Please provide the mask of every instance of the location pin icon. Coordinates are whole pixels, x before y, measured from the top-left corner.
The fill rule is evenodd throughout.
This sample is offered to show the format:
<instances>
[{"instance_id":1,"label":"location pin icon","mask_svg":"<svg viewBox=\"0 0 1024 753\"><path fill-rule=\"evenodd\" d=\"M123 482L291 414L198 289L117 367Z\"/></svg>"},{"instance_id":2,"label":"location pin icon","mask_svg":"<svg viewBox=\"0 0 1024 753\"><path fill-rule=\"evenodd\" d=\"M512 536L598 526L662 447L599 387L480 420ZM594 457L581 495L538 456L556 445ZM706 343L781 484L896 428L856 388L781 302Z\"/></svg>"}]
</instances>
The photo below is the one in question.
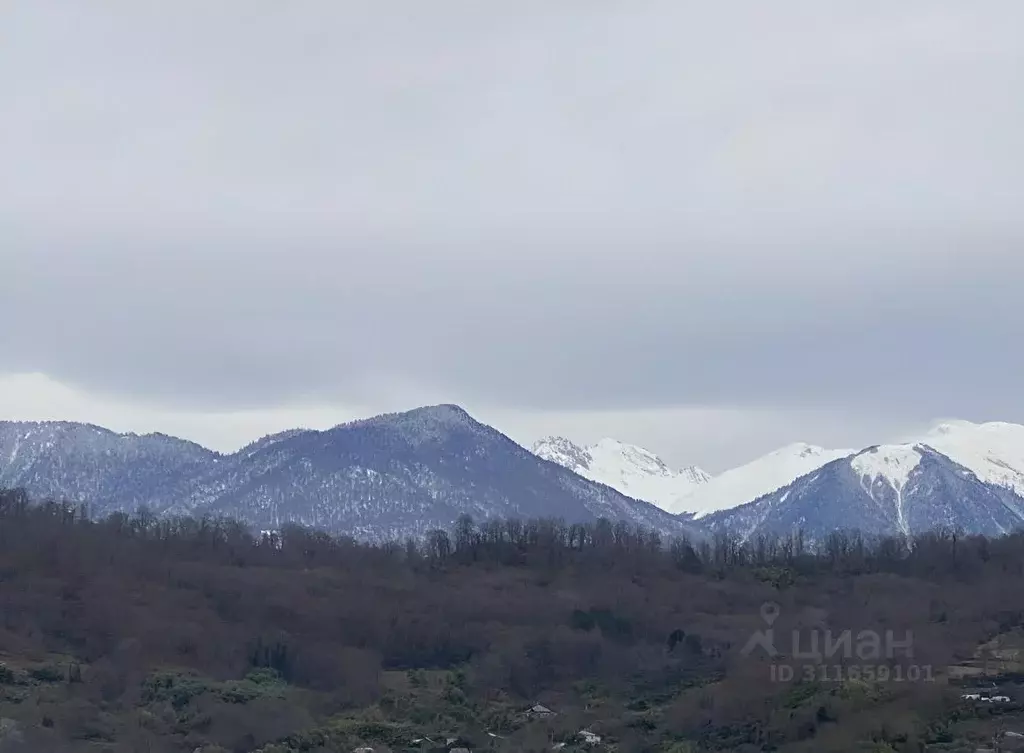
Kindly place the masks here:
<instances>
[{"instance_id":1,"label":"location pin icon","mask_svg":"<svg viewBox=\"0 0 1024 753\"><path fill-rule=\"evenodd\" d=\"M780 606L774 602L766 602L761 605L760 614L770 628L774 622L778 617L781 611Z\"/></svg>"}]
</instances>

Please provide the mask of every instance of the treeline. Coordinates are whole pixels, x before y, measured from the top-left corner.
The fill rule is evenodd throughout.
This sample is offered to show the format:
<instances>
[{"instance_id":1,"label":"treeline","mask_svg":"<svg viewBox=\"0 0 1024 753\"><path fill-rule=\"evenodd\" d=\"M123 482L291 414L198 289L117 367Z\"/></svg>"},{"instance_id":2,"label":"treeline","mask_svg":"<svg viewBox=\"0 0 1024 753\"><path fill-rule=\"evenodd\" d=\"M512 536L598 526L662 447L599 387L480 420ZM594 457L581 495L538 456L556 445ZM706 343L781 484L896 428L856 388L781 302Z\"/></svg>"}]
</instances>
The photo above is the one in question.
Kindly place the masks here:
<instances>
[{"instance_id":1,"label":"treeline","mask_svg":"<svg viewBox=\"0 0 1024 753\"><path fill-rule=\"evenodd\" d=\"M569 524L559 520L510 521L486 521L476 526L469 516L460 517L452 531L432 530L422 547L411 541L406 546L409 561L424 559L432 563L496 561L502 564L520 564L531 559L551 565L572 562L597 562L605 564L669 565L690 573L721 573L731 569L776 567L793 568L798 572L827 571L849 573L889 572L912 575L967 574L991 566L1019 575L1024 574L1024 533L1018 532L997 539L965 534L961 529L939 528L914 536L867 536L856 530L836 531L819 541L807 541L802 530L776 537L760 534L748 540L730 532L718 532L698 542L684 537L665 542L657 531L623 522L613 523L602 518L595 523Z\"/></svg>"},{"instance_id":2,"label":"treeline","mask_svg":"<svg viewBox=\"0 0 1024 753\"><path fill-rule=\"evenodd\" d=\"M749 568L781 567L800 572L829 571L847 573L885 572L929 576L976 573L987 567L1024 576L1024 532L993 539L944 527L914 536L871 537L854 530L833 532L821 541L807 541L801 530L780 538L760 534L749 540L721 531L702 541L680 538L667 541L655 530L624 522L567 523L560 519L486 520L478 524L469 516L461 516L450 530L432 530L424 538L374 544L289 523L277 531L256 534L245 525L229 518L158 517L143 507L132 514L117 512L97 521L90 516L88 505L46 500L35 503L24 490L0 490L0 521L48 530L51 537L72 531L96 540L131 541L160 546L162 552L193 558L208 558L234 565L304 566L353 563L383 567L403 566L436 568L448 565L487 564L554 567L582 564L622 568L671 567L694 574ZM0 545L4 545L8 526L0 527Z\"/></svg>"}]
</instances>

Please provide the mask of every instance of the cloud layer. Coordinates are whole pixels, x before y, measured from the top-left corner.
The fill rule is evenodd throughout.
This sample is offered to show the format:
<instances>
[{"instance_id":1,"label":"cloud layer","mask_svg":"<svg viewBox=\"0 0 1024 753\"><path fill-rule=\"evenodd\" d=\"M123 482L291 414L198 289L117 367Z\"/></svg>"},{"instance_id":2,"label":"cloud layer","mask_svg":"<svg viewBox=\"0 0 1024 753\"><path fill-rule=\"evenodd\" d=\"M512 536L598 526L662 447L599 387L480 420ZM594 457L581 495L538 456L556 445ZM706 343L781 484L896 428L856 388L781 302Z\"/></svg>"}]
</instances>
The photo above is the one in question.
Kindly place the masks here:
<instances>
[{"instance_id":1,"label":"cloud layer","mask_svg":"<svg viewBox=\"0 0 1024 753\"><path fill-rule=\"evenodd\" d=\"M0 317L5 322L0 373L41 372L90 392L195 411L261 410L298 400L345 406L446 399L508 412L647 411L682 406L755 411L835 411L914 421L936 415L1024 420L1021 392L1024 255L1024 98L1023 6L1009 1L976 6L938 0L832 6L806 2L723 8L677 0L490 5L446 0L421 6L388 2L109 3L102 8L41 0L6 12L0 67L6 109L0 123Z\"/></svg>"}]
</instances>

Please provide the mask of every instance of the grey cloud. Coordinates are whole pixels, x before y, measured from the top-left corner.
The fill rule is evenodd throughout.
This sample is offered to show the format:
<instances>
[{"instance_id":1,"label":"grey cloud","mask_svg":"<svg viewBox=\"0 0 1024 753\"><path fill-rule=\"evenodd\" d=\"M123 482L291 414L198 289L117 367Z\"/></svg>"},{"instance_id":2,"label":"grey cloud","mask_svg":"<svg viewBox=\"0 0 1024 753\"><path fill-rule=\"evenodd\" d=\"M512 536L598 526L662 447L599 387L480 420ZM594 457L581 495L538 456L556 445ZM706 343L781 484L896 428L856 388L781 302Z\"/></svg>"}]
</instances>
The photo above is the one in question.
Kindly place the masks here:
<instances>
[{"instance_id":1,"label":"grey cloud","mask_svg":"<svg viewBox=\"0 0 1024 753\"><path fill-rule=\"evenodd\" d=\"M627 408L679 404L770 405L898 405L929 412L1015 410L1022 359L1019 340L1024 304L1015 290L1024 270L1020 254L977 254L968 264L942 265L923 253L900 264L826 264L763 269L729 268L727 257L688 276L686 258L668 252L612 259L589 255L583 268L512 250L502 261L386 253L362 260L327 254L229 258L91 256L20 267L20 285L5 300L5 320L22 322L8 334L7 358L94 388L141 393L212 407L258 405L295 397L373 400L375 388L397 377L437 388L459 398L501 405L553 408Z\"/></svg>"},{"instance_id":2,"label":"grey cloud","mask_svg":"<svg viewBox=\"0 0 1024 753\"><path fill-rule=\"evenodd\" d=\"M600 2L499 6L443 0L426 6L391 3L114 3L102 9L43 1L7 13L11 44L0 45L0 88L8 97L0 127L1 317L0 371L41 371L89 388L201 408L272 405L297 396L366 401L402 382L480 404L551 409L617 409L686 404L827 407L1024 420L1020 391L1024 225L1019 217L1024 163L1024 52L1017 35L1024 12L1018 3L914 2L833 7L815 3L749 5L743 13L675 0L622 5Z\"/></svg>"}]
</instances>

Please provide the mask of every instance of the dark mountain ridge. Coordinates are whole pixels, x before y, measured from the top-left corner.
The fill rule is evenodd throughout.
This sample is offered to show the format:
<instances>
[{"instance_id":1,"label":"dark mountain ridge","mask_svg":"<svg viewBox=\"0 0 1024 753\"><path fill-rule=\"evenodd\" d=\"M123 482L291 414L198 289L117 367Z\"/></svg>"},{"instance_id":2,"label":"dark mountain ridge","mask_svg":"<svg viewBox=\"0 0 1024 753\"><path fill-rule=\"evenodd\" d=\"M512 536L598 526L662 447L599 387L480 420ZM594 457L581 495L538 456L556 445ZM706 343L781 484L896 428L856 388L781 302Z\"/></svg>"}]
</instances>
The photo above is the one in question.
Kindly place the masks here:
<instances>
[{"instance_id":1,"label":"dark mountain ridge","mask_svg":"<svg viewBox=\"0 0 1024 753\"><path fill-rule=\"evenodd\" d=\"M293 522L368 539L398 538L452 525L462 513L478 519L547 517L587 523L602 517L651 527L666 535L700 535L700 529L645 502L634 500L538 457L493 428L478 422L457 405L438 405L348 422L326 430L290 430L265 437L229 455L218 454L190 442L160 435L117 434L101 428L69 423L0 423L0 486L22 486L35 496L90 503L98 514L129 510L145 504L159 514L206 514L231 516L262 530Z\"/></svg>"}]
</instances>

